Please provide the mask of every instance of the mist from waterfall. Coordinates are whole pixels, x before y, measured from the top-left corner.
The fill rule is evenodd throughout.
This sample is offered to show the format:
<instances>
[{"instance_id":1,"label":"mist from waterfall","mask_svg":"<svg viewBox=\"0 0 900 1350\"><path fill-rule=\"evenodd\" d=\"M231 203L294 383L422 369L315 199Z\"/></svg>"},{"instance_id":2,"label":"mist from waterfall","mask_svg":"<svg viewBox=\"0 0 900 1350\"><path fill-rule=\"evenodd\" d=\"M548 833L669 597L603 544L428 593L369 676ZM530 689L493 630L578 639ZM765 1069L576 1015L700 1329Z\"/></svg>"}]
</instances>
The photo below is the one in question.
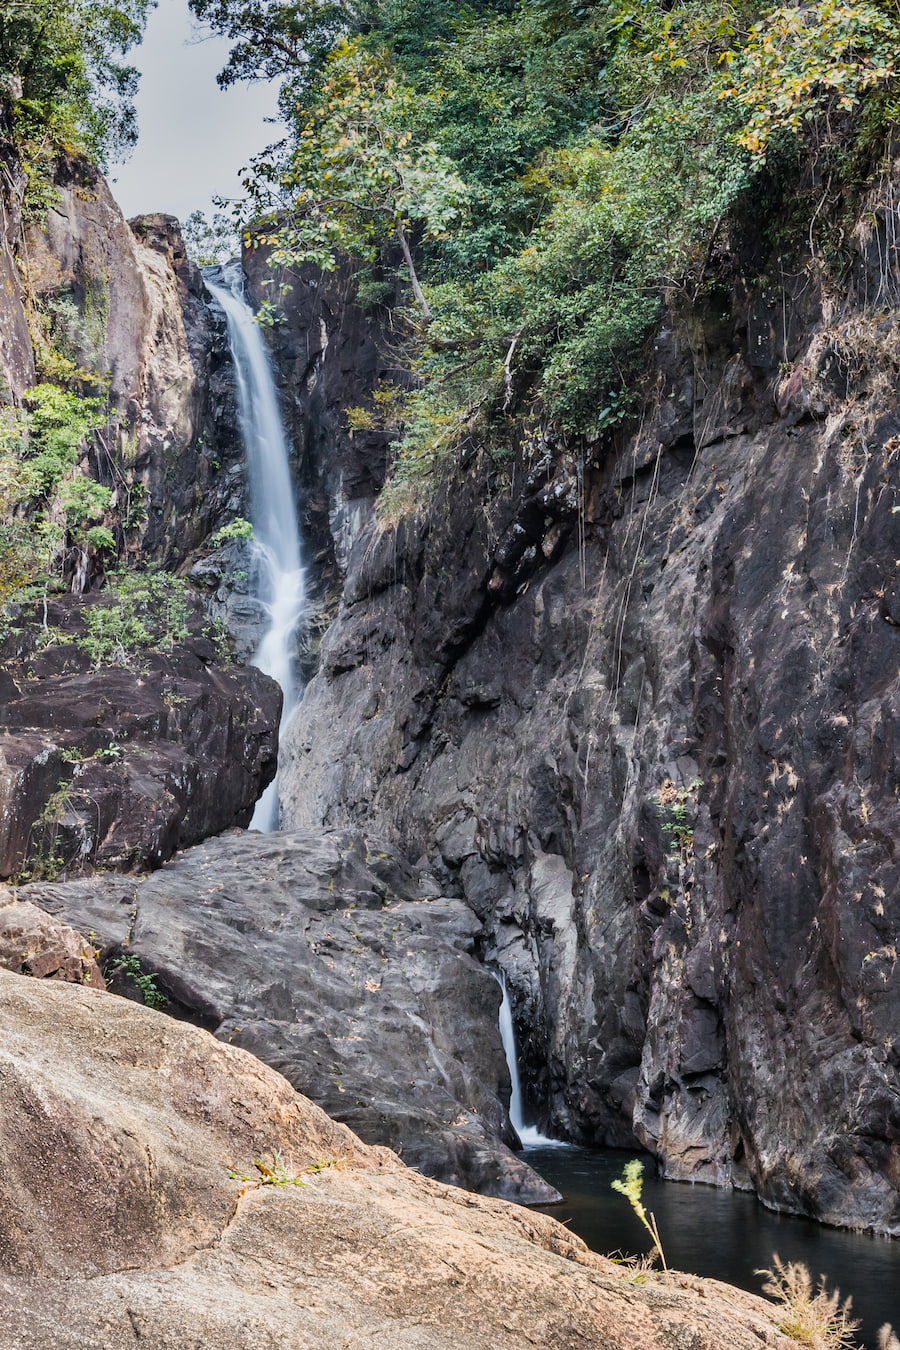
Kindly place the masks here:
<instances>
[{"instance_id":1,"label":"mist from waterfall","mask_svg":"<svg viewBox=\"0 0 900 1350\"><path fill-rule=\"evenodd\" d=\"M511 1095L509 1109L510 1120L524 1148L555 1146L559 1142L544 1135L535 1127L524 1124L522 1091L517 1058L512 1008L505 979L502 973L494 971L502 992L502 999L499 1017L499 1030L511 1081Z\"/></svg>"},{"instance_id":2,"label":"mist from waterfall","mask_svg":"<svg viewBox=\"0 0 900 1350\"><path fill-rule=\"evenodd\" d=\"M225 313L235 373L240 428L246 456L250 514L254 535L256 597L265 608L270 621L251 663L278 681L283 691L283 706L279 732L280 738L300 696L296 659L298 634L307 616L308 602L298 519L289 466L289 449L281 417L269 358L260 327L243 296L243 273L239 264L230 264L221 271L221 282L204 275L206 287ZM277 775L257 803L250 827L265 832L277 829L279 804Z\"/></svg>"}]
</instances>

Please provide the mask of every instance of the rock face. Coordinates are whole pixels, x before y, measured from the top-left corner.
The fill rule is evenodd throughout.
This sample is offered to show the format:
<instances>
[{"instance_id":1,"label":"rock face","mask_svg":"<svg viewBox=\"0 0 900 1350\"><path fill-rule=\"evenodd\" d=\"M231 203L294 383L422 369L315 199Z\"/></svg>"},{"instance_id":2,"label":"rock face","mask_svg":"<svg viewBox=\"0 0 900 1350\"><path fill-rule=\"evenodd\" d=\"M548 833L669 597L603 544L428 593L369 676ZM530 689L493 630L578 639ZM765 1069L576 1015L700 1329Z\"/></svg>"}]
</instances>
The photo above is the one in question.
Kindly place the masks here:
<instances>
[{"instance_id":1,"label":"rock face","mask_svg":"<svg viewBox=\"0 0 900 1350\"><path fill-rule=\"evenodd\" d=\"M120 869L152 869L181 848L230 826L249 824L254 802L275 773L281 694L276 683L253 668L218 665L214 645L199 632L169 652L134 656L133 665L93 668L88 655L73 642L38 652L26 650L5 664L0 691L0 876L53 876L66 869L78 871L95 866ZM70 597L47 605L50 623L75 637L82 628L85 605Z\"/></svg>"},{"instance_id":2,"label":"rock face","mask_svg":"<svg viewBox=\"0 0 900 1350\"><path fill-rule=\"evenodd\" d=\"M508 1121L509 1078L498 1030L499 986L472 954L480 923L464 902L437 898L437 887L382 848L351 833L258 835L234 832L187 851L146 880L95 877L80 883L27 886L20 895L89 932L105 956L126 952L154 973L174 1012L200 1021L221 1039L250 1050L369 1142L388 1145L426 1174L484 1193L540 1204L560 1197L508 1147L519 1143Z\"/></svg>"},{"instance_id":3,"label":"rock face","mask_svg":"<svg viewBox=\"0 0 900 1350\"><path fill-rule=\"evenodd\" d=\"M22 281L17 268L15 257L22 233L22 204L26 182L24 171L4 136L3 113L0 111L0 161L3 167L4 190L0 192L0 398L5 402L17 400L25 389L33 385L35 376L32 346L25 311Z\"/></svg>"},{"instance_id":4,"label":"rock face","mask_svg":"<svg viewBox=\"0 0 900 1350\"><path fill-rule=\"evenodd\" d=\"M900 1234L900 1094L897 744L895 731L900 635L897 471L900 437L896 356L898 277L883 271L885 204L875 195L858 247L854 290L841 314L810 285L749 290L727 272L706 307L671 313L657 340L657 392L637 436L585 452L552 443L504 484L464 473L422 519L360 536L347 566L341 611L322 642L321 664L288 737L284 823L370 828L428 866L485 921L487 954L503 965L514 1002L528 1088L546 1123L580 1142L647 1145L669 1176L754 1187L771 1206Z\"/></svg>"},{"instance_id":5,"label":"rock face","mask_svg":"<svg viewBox=\"0 0 900 1350\"><path fill-rule=\"evenodd\" d=\"M251 1056L217 1042L203 1032L98 991L30 980L0 970L0 1152L5 1180L0 1209L0 1296L4 1304L3 1343L18 1350L122 1350L144 1340L161 1350L300 1350L377 1344L387 1350L569 1350L588 1345L617 1350L758 1350L787 1350L791 1343L774 1329L772 1305L714 1282L678 1277L638 1285L549 1218L440 1186L403 1168L388 1151L368 1149ZM264 1185L255 1159L283 1184Z\"/></svg>"},{"instance_id":6,"label":"rock face","mask_svg":"<svg viewBox=\"0 0 900 1350\"><path fill-rule=\"evenodd\" d=\"M96 958L96 950L83 936L30 903L17 900L15 892L5 887L0 890L0 967L34 978L60 980L105 990L106 984Z\"/></svg>"},{"instance_id":7,"label":"rock face","mask_svg":"<svg viewBox=\"0 0 900 1350\"><path fill-rule=\"evenodd\" d=\"M126 223L100 172L81 157L62 158L58 167L55 194L43 228L23 225L21 209L26 180L0 123L0 159L4 168L0 198L0 401L18 403L36 379L35 341L44 360L68 362L89 390L92 383L109 401L114 416L88 443L81 468L113 491L109 521L121 553L173 567L184 562L218 527L241 512L244 493L242 454L237 428L232 374L224 323L209 309L200 271L187 259L176 219L154 214ZM87 581L100 571L101 559L91 556Z\"/></svg>"},{"instance_id":8,"label":"rock face","mask_svg":"<svg viewBox=\"0 0 900 1350\"><path fill-rule=\"evenodd\" d=\"M91 476L114 489L122 541L129 552L170 567L183 561L219 525L240 511L243 483L227 341L211 315L199 270L187 259L176 219L155 214L126 223L103 178L92 165L78 159L60 165L57 184L58 200L49 214L45 231L32 231L27 245L27 285L50 317L50 336L70 358L108 385L110 399L119 416L91 449L88 466Z\"/></svg>"}]
</instances>

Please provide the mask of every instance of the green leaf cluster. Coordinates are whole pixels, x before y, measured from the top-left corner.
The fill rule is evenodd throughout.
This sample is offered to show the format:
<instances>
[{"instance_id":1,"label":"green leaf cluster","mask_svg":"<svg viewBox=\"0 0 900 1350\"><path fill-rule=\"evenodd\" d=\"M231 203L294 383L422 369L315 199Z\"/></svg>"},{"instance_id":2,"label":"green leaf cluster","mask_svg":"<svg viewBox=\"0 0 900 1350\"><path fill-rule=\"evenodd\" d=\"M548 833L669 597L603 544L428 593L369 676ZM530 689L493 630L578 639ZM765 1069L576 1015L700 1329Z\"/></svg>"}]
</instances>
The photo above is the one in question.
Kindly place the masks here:
<instances>
[{"instance_id":1,"label":"green leaf cluster","mask_svg":"<svg viewBox=\"0 0 900 1350\"><path fill-rule=\"evenodd\" d=\"M146 18L156 0L0 0L0 100L6 106L13 135L25 154L25 169L47 189L49 164L60 150L84 149L99 161L124 154L137 137L132 99L137 87L137 70L121 59L140 38Z\"/></svg>"},{"instance_id":2,"label":"green leaf cluster","mask_svg":"<svg viewBox=\"0 0 900 1350\"><path fill-rule=\"evenodd\" d=\"M220 548L230 543L252 541L254 536L254 530L251 522L241 517L236 518L216 531L209 541L213 548Z\"/></svg>"},{"instance_id":3,"label":"green leaf cluster","mask_svg":"<svg viewBox=\"0 0 900 1350\"><path fill-rule=\"evenodd\" d=\"M0 407L0 608L7 606L20 589L34 583L42 572L51 572L66 543L101 552L115 552L116 541L104 518L112 503L111 490L81 473L78 466L89 433L107 423L107 411L102 400L77 394L56 384L44 383L26 391L24 408Z\"/></svg>"},{"instance_id":4,"label":"green leaf cluster","mask_svg":"<svg viewBox=\"0 0 900 1350\"><path fill-rule=\"evenodd\" d=\"M181 579L160 571L131 572L124 569L109 575L104 603L94 604L83 612L87 633L78 639L78 644L97 666L112 664L129 665L147 650L168 651L189 637L187 584Z\"/></svg>"},{"instance_id":5,"label":"green leaf cluster","mask_svg":"<svg viewBox=\"0 0 900 1350\"><path fill-rule=\"evenodd\" d=\"M574 0L373 0L363 9L328 10L337 32L331 50L307 53L299 86L282 7L266 0L194 0L194 9L242 42L241 62L225 72L228 79L278 72L287 80L290 135L258 160L247 179L249 209L263 218L254 240L271 248L275 266L332 265L338 253L400 269L411 290L402 392L385 407L353 411L394 436L393 502L485 449L498 463L514 449L561 434L595 443L635 408L648 364L649 339L666 293L700 285L717 235L746 214L757 218L779 173L785 181L813 151L821 174L829 160L882 126L900 65L900 14L896 0L827 0L771 7L754 0L604 0L596 4ZM291 13L317 23L324 11L308 2Z\"/></svg>"},{"instance_id":6,"label":"green leaf cluster","mask_svg":"<svg viewBox=\"0 0 900 1350\"><path fill-rule=\"evenodd\" d=\"M43 383L26 392L27 417L25 421L28 437L28 461L41 493L46 496L53 493L64 476L73 470L79 459L84 439L89 432L103 425L108 418L102 400L83 396L55 384Z\"/></svg>"}]
</instances>

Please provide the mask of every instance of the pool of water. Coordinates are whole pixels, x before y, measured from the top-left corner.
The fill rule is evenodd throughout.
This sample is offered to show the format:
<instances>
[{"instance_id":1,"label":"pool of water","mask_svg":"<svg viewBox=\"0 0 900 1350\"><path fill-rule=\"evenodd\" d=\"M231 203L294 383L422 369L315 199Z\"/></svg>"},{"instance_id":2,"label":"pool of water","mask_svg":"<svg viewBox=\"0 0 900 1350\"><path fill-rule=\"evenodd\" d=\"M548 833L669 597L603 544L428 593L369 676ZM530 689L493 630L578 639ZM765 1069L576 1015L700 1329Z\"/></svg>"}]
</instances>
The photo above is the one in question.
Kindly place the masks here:
<instances>
[{"instance_id":1,"label":"pool of water","mask_svg":"<svg viewBox=\"0 0 900 1350\"><path fill-rule=\"evenodd\" d=\"M645 1158L643 1202L655 1214L668 1264L675 1269L716 1278L760 1294L764 1277L755 1273L772 1265L773 1252L786 1261L803 1261L815 1276L825 1275L829 1286L853 1298L853 1314L863 1323L856 1335L859 1346L877 1350L877 1329L887 1321L900 1333L900 1240L885 1239L828 1228L805 1219L770 1213L750 1194L706 1186L661 1181L655 1177L652 1159ZM624 1198L611 1189L611 1182L621 1174L626 1160L637 1155L615 1150L592 1150L568 1146L525 1149L526 1160L565 1196L563 1203L544 1210L566 1224L597 1252L643 1253L650 1250L650 1240Z\"/></svg>"}]
</instances>

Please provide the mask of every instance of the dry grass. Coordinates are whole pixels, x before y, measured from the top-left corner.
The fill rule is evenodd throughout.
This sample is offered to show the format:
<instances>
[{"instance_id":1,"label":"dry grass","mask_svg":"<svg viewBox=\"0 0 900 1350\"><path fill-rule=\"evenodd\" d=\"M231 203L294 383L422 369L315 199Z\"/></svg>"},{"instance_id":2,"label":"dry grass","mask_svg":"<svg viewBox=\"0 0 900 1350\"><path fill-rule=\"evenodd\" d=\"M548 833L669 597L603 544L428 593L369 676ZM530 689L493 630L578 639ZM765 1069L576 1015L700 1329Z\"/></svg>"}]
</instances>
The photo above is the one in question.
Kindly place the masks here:
<instances>
[{"instance_id":1,"label":"dry grass","mask_svg":"<svg viewBox=\"0 0 900 1350\"><path fill-rule=\"evenodd\" d=\"M855 1344L853 1336L860 1323L850 1317L851 1303L849 1297L842 1302L839 1291L828 1292L823 1276L815 1286L809 1268L802 1263L783 1263L775 1253L773 1259L774 1268L756 1272L768 1277L763 1287L764 1292L781 1301L777 1325L782 1332L812 1350L852 1350Z\"/></svg>"}]
</instances>

